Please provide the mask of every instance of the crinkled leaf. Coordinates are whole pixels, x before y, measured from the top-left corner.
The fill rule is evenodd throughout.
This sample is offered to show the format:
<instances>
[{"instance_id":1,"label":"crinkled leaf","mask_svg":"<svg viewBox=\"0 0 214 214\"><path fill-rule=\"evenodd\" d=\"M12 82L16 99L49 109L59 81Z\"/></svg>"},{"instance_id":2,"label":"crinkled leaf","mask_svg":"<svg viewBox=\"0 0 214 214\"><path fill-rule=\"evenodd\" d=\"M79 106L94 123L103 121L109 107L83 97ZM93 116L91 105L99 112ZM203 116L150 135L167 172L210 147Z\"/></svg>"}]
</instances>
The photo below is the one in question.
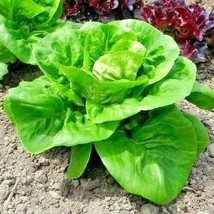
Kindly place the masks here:
<instances>
[{"instance_id":1,"label":"crinkled leaf","mask_svg":"<svg viewBox=\"0 0 214 214\"><path fill-rule=\"evenodd\" d=\"M67 66L72 65L80 68L83 64L83 41L82 36L77 29L81 26L74 23L69 23L67 22L65 26L48 35L43 39L41 41L35 48L34 53L37 63L43 72L53 80L58 80L58 82L62 81L62 74L59 73L57 64L61 64Z\"/></svg>"},{"instance_id":2,"label":"crinkled leaf","mask_svg":"<svg viewBox=\"0 0 214 214\"><path fill-rule=\"evenodd\" d=\"M6 97L4 106L7 114L15 124L17 128L19 137L24 148L31 153L37 154L53 147L60 146L66 146L70 147L75 145L88 143L108 138L115 130L117 128L118 122L103 123L98 125L93 123L78 111L73 111L69 108L71 105L59 95L59 91L49 81L43 77L42 77L31 82L23 82L16 88L9 89L9 93Z\"/></svg>"},{"instance_id":3,"label":"crinkled leaf","mask_svg":"<svg viewBox=\"0 0 214 214\"><path fill-rule=\"evenodd\" d=\"M123 131L116 131L109 139L95 143L95 147L103 163L111 174L120 184L124 188L129 192L142 196L159 204L166 204L173 200L181 191L188 177L196 157L197 149L196 135L194 129L188 119L185 118L179 110L172 106L152 112L150 119L146 123L141 125L130 131L131 133L127 134Z\"/></svg>"},{"instance_id":4,"label":"crinkled leaf","mask_svg":"<svg viewBox=\"0 0 214 214\"><path fill-rule=\"evenodd\" d=\"M175 41L171 37L164 35L154 27L142 21L129 19L131 20L116 21L109 23L118 26L122 28L127 28L133 31L137 37L137 40L144 45L147 51L141 70L142 74L147 75L149 78L150 85L151 84L158 81L168 74L170 70L174 64L174 62L177 58L179 54L179 49Z\"/></svg>"},{"instance_id":5,"label":"crinkled leaf","mask_svg":"<svg viewBox=\"0 0 214 214\"><path fill-rule=\"evenodd\" d=\"M214 90L203 84L196 81L193 87L191 94L187 97L186 98L188 101L194 104L198 107L202 109L209 110L213 109L214 107Z\"/></svg>"},{"instance_id":6,"label":"crinkled leaf","mask_svg":"<svg viewBox=\"0 0 214 214\"><path fill-rule=\"evenodd\" d=\"M136 40L136 36L135 35L131 30L127 29L123 29L117 26L108 25L106 24L102 24L97 22L89 23L91 22L86 22L80 29L80 31L85 33L87 35L85 39L84 48L84 63L83 67L87 70L91 70L95 61L99 59L104 54L109 52L114 45L118 42L125 39L126 40Z\"/></svg>"},{"instance_id":7,"label":"crinkled leaf","mask_svg":"<svg viewBox=\"0 0 214 214\"><path fill-rule=\"evenodd\" d=\"M69 67L61 65L58 65L60 72L66 76L68 80L72 83L72 88L74 92L78 95L87 99L87 100L91 100L97 103L106 103L115 101L119 102L124 100L125 97L129 94L131 89L138 86L145 87L147 84L147 78L135 80L135 81L120 80L112 82L99 81L90 73L80 69L71 66Z\"/></svg>"},{"instance_id":8,"label":"crinkled leaf","mask_svg":"<svg viewBox=\"0 0 214 214\"><path fill-rule=\"evenodd\" d=\"M0 43L13 54L19 59L24 62L27 63L35 64L35 63L32 56L32 49L33 43L30 43L27 41L28 37L28 33L24 28L20 28L20 26L15 23L8 20L1 16L0 17Z\"/></svg>"},{"instance_id":9,"label":"crinkled leaf","mask_svg":"<svg viewBox=\"0 0 214 214\"><path fill-rule=\"evenodd\" d=\"M7 20L29 29L31 32L31 30L40 29L44 29L45 27L49 27L50 25L55 23L60 17L62 13L62 10L63 0L10 0L2 0L0 3L0 14L6 18Z\"/></svg>"},{"instance_id":10,"label":"crinkled leaf","mask_svg":"<svg viewBox=\"0 0 214 214\"><path fill-rule=\"evenodd\" d=\"M93 70L92 72L94 76L98 79L102 81L107 81L124 80L122 79L129 80L134 80L137 78L137 74L140 67L141 66L144 59L145 51L142 55L136 52L130 51L117 51L115 52L106 54L100 57L94 64ZM119 58L117 57L120 56Z\"/></svg>"},{"instance_id":11,"label":"crinkled leaf","mask_svg":"<svg viewBox=\"0 0 214 214\"><path fill-rule=\"evenodd\" d=\"M162 104L169 105L175 103L183 99L190 94L196 77L196 67L194 63L186 58L182 57L178 57L173 67L167 76L158 82L148 87L148 91L144 94L148 94L149 95L142 99L141 104L143 110L148 110L162 106L164 105Z\"/></svg>"},{"instance_id":12,"label":"crinkled leaf","mask_svg":"<svg viewBox=\"0 0 214 214\"><path fill-rule=\"evenodd\" d=\"M20 60L25 63L36 64L34 57L32 53L33 48L38 41L50 32L55 30L55 26L52 27L60 17L62 13L62 8L63 0L34 0L27 0L23 1L19 0L4 0L0 2L0 52L1 62L14 62L16 58ZM60 28L60 24L56 25Z\"/></svg>"},{"instance_id":13,"label":"crinkled leaf","mask_svg":"<svg viewBox=\"0 0 214 214\"><path fill-rule=\"evenodd\" d=\"M14 61L15 60L11 57L14 55L20 60L23 62L31 64L37 64L37 63L34 58L33 51L34 47L37 46L38 42L44 37L51 32L56 32L60 31L63 32L67 30L69 28L70 30L73 26L74 28L80 25L77 24L68 22L60 23L59 23L52 27L46 28L44 30L38 31L29 32L26 27L21 27L17 24L8 20L1 16L0 15L0 51L4 48L9 50L10 54L14 54L13 55L9 57ZM43 50L40 45L41 51L43 51ZM47 50L48 46L46 49ZM43 61L45 60L44 58Z\"/></svg>"},{"instance_id":14,"label":"crinkled leaf","mask_svg":"<svg viewBox=\"0 0 214 214\"><path fill-rule=\"evenodd\" d=\"M68 168L66 174L67 177L73 179L79 178L83 173L87 165L90 158L92 148L92 144L88 143L90 144L79 145L72 147L71 151L71 155L69 167Z\"/></svg>"},{"instance_id":15,"label":"crinkled leaf","mask_svg":"<svg viewBox=\"0 0 214 214\"><path fill-rule=\"evenodd\" d=\"M107 105L103 105L95 103L91 101L87 101L87 112L89 116L94 122L101 123L105 121L120 120L131 116L143 110L149 110L168 105L170 105L179 101L180 101L190 94L195 81L196 73L196 66L189 60L180 56L175 63L175 64L167 76L158 82L148 86L140 96L126 99L121 103L115 103Z\"/></svg>"},{"instance_id":16,"label":"crinkled leaf","mask_svg":"<svg viewBox=\"0 0 214 214\"><path fill-rule=\"evenodd\" d=\"M36 0L34 1L43 6L44 12L37 16L32 21L33 25L35 28L36 29L43 29L46 27L48 27L56 23L57 20L61 17L63 10L63 0Z\"/></svg>"},{"instance_id":17,"label":"crinkled leaf","mask_svg":"<svg viewBox=\"0 0 214 214\"><path fill-rule=\"evenodd\" d=\"M27 19L32 19L36 16L43 12L44 12L44 8L39 4L32 0L2 0L0 3L0 14L4 16L7 20L18 22L22 20L23 21L27 21ZM24 19L26 20L23 20Z\"/></svg>"}]
</instances>

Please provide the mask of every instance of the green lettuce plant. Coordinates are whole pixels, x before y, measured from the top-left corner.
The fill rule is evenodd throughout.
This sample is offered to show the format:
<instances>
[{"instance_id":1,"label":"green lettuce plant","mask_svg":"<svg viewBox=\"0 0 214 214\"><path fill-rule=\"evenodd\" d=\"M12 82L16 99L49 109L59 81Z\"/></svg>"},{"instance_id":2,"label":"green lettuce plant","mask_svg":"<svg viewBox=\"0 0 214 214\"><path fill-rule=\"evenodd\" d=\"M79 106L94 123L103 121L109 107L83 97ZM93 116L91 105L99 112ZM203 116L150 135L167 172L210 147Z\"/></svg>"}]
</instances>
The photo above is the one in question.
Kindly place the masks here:
<instances>
[{"instance_id":1,"label":"green lettuce plant","mask_svg":"<svg viewBox=\"0 0 214 214\"><path fill-rule=\"evenodd\" d=\"M85 169L90 158L92 147L94 147L110 174L117 180L119 184L129 192L142 196L158 204L167 204L177 196L185 184L195 160L205 149L208 143L208 135L206 129L200 121L194 116L180 110L175 104L186 98L191 102L205 109L212 109L214 101L214 91L205 86L195 82L196 74L196 65L189 60L179 56L179 48L172 38L162 33L147 23L135 20L124 20L103 24L95 22L87 22L82 25L71 24L49 34L38 43L33 51L36 62L45 75L31 82L21 82L17 88L10 89L4 101L4 107L7 114L16 126L19 138L24 148L32 154L38 154L54 147L59 146L71 147L71 159L66 176L75 179L81 176ZM206 96L206 102L202 101Z\"/></svg>"},{"instance_id":2,"label":"green lettuce plant","mask_svg":"<svg viewBox=\"0 0 214 214\"><path fill-rule=\"evenodd\" d=\"M62 13L63 0L1 0L0 3L0 62L5 64L19 60L25 63L31 64L35 64L35 61L33 57L32 52L33 47L37 42L51 31L53 31L57 21ZM5 70L0 69L0 81L5 74Z\"/></svg>"}]
</instances>

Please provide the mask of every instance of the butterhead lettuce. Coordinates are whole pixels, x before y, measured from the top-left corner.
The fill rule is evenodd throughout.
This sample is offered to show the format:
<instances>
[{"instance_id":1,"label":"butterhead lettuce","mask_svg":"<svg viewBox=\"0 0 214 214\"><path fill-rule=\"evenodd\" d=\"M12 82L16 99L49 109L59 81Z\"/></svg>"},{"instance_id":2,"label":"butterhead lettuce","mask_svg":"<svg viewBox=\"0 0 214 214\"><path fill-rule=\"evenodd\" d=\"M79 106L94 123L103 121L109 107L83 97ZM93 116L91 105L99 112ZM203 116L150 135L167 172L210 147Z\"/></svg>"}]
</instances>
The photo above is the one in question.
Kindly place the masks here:
<instances>
[{"instance_id":1,"label":"butterhead lettuce","mask_svg":"<svg viewBox=\"0 0 214 214\"><path fill-rule=\"evenodd\" d=\"M102 161L110 173L127 191L144 197L158 204L166 204L173 200L182 189L189 175L195 160L206 147L208 143L208 137L207 132L200 120L193 116L181 111L176 107L176 103L181 101L187 97L192 98L196 90L201 91L195 88L196 66L190 60L179 56L179 48L172 38L163 34L152 26L144 22L135 20L124 20L103 24L95 22L87 22L83 25L69 24L49 34L39 41L34 50L35 61L43 72L43 76L31 82L23 82L16 88L10 89L4 101L4 109L17 128L18 135L23 146L30 153L37 154L56 146L63 146L72 147L71 160L67 173L68 178L77 178L82 175L91 154L92 146L94 146ZM213 102L213 92L210 88L209 103Z\"/></svg>"},{"instance_id":2,"label":"butterhead lettuce","mask_svg":"<svg viewBox=\"0 0 214 214\"><path fill-rule=\"evenodd\" d=\"M12 63L18 60L28 64L36 64L35 60L32 53L33 48L36 43L50 32L55 30L55 26L58 25L57 21L60 17L62 13L63 0L1 0L0 3L0 62L5 63Z\"/></svg>"}]
</instances>

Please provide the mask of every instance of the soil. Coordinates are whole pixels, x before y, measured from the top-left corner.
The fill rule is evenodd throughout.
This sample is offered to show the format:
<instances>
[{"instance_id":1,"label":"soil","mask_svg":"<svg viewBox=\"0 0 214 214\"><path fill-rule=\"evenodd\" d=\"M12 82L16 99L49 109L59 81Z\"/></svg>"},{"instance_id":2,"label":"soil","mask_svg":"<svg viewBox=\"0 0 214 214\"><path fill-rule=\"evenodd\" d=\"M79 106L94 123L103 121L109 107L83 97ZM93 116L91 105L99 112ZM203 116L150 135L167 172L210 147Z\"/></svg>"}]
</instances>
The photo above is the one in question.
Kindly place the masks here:
<instances>
[{"instance_id":1,"label":"soil","mask_svg":"<svg viewBox=\"0 0 214 214\"><path fill-rule=\"evenodd\" d=\"M122 188L117 183L109 174L101 163L98 160L97 163L91 162L83 176L77 180L69 180L65 178L65 171L69 161L69 150L65 148L57 148L40 155L30 155L23 149L16 135L15 129L2 110L3 100L7 92L8 88L16 86L22 80L30 80L41 74L36 67L17 65L12 68L13 72L5 78L4 82L0 84L0 185L0 213L7 214L102 214L161 214L175 214L179 213L194 214L214 214L214 111L207 111L201 110L187 102L183 102L178 104L184 109L198 116L206 126L210 137L210 142L208 147L204 153L199 157L194 166L185 187L178 197L171 204L164 206L158 206L140 197L128 193ZM214 59L206 63L198 64L198 80L214 88L214 83L212 78L214 77ZM203 1L203 3L210 3L210 1Z\"/></svg>"}]
</instances>

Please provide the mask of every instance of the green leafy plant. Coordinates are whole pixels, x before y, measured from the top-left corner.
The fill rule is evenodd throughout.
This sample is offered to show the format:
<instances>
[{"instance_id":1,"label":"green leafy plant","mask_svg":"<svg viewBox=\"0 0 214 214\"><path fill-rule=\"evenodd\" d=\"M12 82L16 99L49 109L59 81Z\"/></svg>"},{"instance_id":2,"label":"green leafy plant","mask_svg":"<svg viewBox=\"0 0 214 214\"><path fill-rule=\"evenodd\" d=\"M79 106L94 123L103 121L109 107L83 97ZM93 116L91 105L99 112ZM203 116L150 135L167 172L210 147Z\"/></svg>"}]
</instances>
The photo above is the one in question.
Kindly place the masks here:
<instances>
[{"instance_id":1,"label":"green leafy plant","mask_svg":"<svg viewBox=\"0 0 214 214\"><path fill-rule=\"evenodd\" d=\"M27 0L23 1L19 0L1 0L0 3L0 62L5 64L19 60L25 63L31 64L35 64L35 60L32 54L32 50L35 44L42 38L50 32L54 30L58 20L62 13L63 0ZM0 81L6 73L4 69L0 69Z\"/></svg>"},{"instance_id":2,"label":"green leafy plant","mask_svg":"<svg viewBox=\"0 0 214 214\"><path fill-rule=\"evenodd\" d=\"M158 204L167 204L177 196L185 184L195 160L204 150L208 143L208 133L199 119L178 109L175 104L186 98L191 102L205 109L214 109L214 91L205 86L195 82L196 74L196 65L189 60L179 56L179 49L174 40L143 21L131 20L124 20L103 24L95 22L87 22L82 25L70 24L48 35L38 43L34 50L35 60L45 75L31 82L23 82L16 88L10 89L5 99L4 104L5 111L17 128L18 135L23 146L30 153L37 154L57 146L71 147L71 160L67 173L68 178L78 178L84 172L90 157L93 145L111 175L129 192L140 195ZM203 103L203 97L206 97L207 101Z\"/></svg>"}]
</instances>

